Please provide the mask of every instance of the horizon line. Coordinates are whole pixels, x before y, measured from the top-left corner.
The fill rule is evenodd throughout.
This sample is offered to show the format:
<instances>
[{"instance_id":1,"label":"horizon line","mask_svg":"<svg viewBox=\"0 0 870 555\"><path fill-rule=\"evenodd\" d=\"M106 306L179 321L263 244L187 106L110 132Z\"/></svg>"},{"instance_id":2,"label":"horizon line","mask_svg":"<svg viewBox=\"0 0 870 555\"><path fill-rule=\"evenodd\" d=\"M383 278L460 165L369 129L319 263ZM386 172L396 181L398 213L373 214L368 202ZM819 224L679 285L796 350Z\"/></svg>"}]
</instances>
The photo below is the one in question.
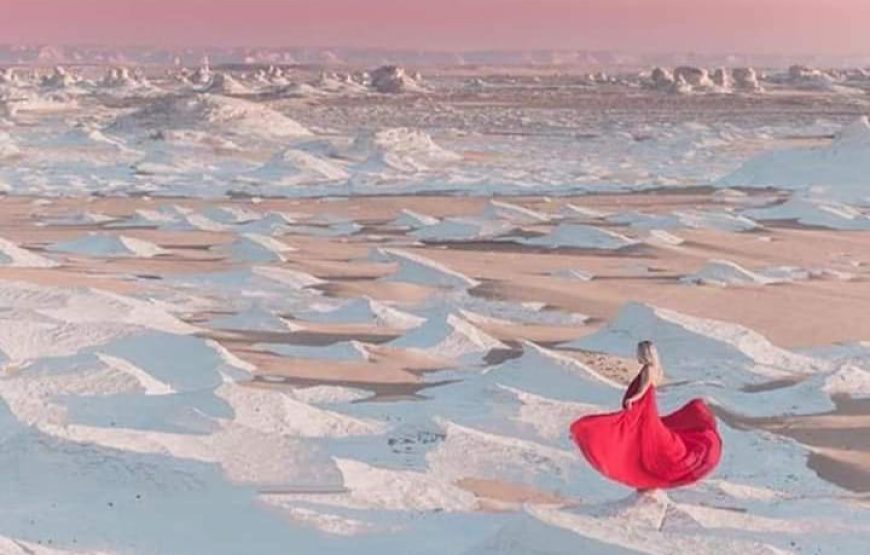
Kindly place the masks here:
<instances>
[{"instance_id":1,"label":"horizon line","mask_svg":"<svg viewBox=\"0 0 870 555\"><path fill-rule=\"evenodd\" d=\"M834 52L817 51L785 52L722 50L695 50L673 49L651 50L571 47L559 48L503 48L499 47L459 49L455 50L439 48L419 48L406 46L388 47L379 46L329 45L292 45L274 46L250 44L224 45L206 43L200 44L184 44L162 45L147 43L118 44L95 42L0 42L0 47L25 48L98 48L124 50L129 49L174 50L263 50L270 51L293 50L310 50L321 51L338 50L368 52L402 53L406 52L440 54L511 53L596 53L619 54L638 56L677 55L710 57L715 56L745 56L784 57L798 56L817 57L854 57L865 56L870 58L870 51Z\"/></svg>"}]
</instances>

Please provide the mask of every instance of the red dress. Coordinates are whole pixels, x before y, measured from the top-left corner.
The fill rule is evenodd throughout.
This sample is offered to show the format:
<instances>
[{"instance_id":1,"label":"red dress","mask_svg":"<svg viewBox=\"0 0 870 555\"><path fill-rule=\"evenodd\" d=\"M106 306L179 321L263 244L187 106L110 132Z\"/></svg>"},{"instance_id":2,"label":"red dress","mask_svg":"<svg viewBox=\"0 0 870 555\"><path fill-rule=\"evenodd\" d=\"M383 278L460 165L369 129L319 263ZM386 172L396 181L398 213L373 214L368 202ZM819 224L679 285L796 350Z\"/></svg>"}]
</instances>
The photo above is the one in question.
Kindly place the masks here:
<instances>
[{"instance_id":1,"label":"red dress","mask_svg":"<svg viewBox=\"0 0 870 555\"><path fill-rule=\"evenodd\" d=\"M639 489L671 488L690 484L709 474L720 461L722 445L714 416L702 399L694 399L672 414L659 417L654 385L650 385L646 392L627 409L617 412L583 417L571 424L571 435L589 463L605 476L628 486ZM626 390L623 401L638 391L640 380L639 374Z\"/></svg>"}]
</instances>

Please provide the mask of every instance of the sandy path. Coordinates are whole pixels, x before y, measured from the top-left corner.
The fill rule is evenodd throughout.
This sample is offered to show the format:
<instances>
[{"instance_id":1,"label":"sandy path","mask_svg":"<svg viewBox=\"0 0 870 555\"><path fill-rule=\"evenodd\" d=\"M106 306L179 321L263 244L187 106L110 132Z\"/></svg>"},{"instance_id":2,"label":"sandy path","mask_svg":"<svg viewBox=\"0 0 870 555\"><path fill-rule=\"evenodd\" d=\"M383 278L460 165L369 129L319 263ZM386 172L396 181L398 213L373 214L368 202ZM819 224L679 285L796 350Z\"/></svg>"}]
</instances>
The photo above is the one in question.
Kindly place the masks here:
<instances>
[{"instance_id":1,"label":"sandy path","mask_svg":"<svg viewBox=\"0 0 870 555\"><path fill-rule=\"evenodd\" d=\"M731 425L741 428L759 428L793 439L810 448L811 452L807 465L823 478L851 491L862 493L870 492L870 400L854 400L844 397L836 399L837 408L832 412L823 414L780 418L749 418L732 414L718 407L717 414Z\"/></svg>"}]
</instances>

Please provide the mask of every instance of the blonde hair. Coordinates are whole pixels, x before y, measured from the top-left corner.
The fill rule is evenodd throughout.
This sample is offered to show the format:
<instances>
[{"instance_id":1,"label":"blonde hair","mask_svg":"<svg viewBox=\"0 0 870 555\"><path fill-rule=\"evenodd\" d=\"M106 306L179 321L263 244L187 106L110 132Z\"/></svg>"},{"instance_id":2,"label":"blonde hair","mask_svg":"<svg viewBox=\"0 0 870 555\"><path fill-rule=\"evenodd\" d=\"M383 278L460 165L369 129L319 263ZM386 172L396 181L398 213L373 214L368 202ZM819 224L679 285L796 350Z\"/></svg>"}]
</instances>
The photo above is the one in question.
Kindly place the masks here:
<instances>
[{"instance_id":1,"label":"blonde hair","mask_svg":"<svg viewBox=\"0 0 870 555\"><path fill-rule=\"evenodd\" d=\"M639 363L649 368L650 374L650 379L657 384L661 382L664 378L664 371L656 348L652 341L645 340L638 343L637 348L637 359Z\"/></svg>"}]
</instances>

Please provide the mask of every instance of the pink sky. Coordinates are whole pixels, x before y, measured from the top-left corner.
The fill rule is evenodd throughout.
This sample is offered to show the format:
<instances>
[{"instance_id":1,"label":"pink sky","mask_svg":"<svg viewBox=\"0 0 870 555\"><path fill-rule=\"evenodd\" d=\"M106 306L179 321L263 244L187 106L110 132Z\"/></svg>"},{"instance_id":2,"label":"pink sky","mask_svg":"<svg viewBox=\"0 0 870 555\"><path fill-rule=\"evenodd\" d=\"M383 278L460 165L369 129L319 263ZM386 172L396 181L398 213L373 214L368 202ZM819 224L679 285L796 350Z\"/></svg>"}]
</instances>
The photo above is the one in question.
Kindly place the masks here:
<instances>
[{"instance_id":1,"label":"pink sky","mask_svg":"<svg viewBox=\"0 0 870 555\"><path fill-rule=\"evenodd\" d=\"M0 42L135 44L163 45L356 46L450 50L486 49L615 48L632 51L769 52L870 53L870 0L0 0Z\"/></svg>"}]
</instances>

